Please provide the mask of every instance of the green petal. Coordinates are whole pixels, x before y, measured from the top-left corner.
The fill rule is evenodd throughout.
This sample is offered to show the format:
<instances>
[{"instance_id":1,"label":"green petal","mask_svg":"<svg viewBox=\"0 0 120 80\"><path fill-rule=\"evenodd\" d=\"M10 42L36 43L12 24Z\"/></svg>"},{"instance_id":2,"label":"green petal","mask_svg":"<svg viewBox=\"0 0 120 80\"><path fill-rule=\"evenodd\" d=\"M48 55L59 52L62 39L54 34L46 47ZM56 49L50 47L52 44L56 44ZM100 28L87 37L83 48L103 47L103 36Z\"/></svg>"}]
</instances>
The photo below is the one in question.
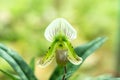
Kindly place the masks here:
<instances>
[{"instance_id":1,"label":"green petal","mask_svg":"<svg viewBox=\"0 0 120 80\"><path fill-rule=\"evenodd\" d=\"M64 42L66 46L68 49L68 54L67 58L72 64L77 65L78 65L82 63L82 58L77 55L74 50L70 42L68 41L66 42Z\"/></svg>"},{"instance_id":2,"label":"green petal","mask_svg":"<svg viewBox=\"0 0 120 80\"><path fill-rule=\"evenodd\" d=\"M72 64L77 65L81 64L82 62L82 58L76 55L77 54L69 53L67 58Z\"/></svg>"},{"instance_id":3,"label":"green petal","mask_svg":"<svg viewBox=\"0 0 120 80\"><path fill-rule=\"evenodd\" d=\"M45 56L38 61L38 65L42 68L46 67L47 66L52 62L55 57L55 49L57 44L55 43L57 42L53 42L49 48Z\"/></svg>"},{"instance_id":4,"label":"green petal","mask_svg":"<svg viewBox=\"0 0 120 80\"><path fill-rule=\"evenodd\" d=\"M52 54L50 56L46 55L46 56L43 57L45 58L41 58L38 63L39 65L39 67L43 68L47 66L53 61L54 57L55 57L53 53L46 53L48 54Z\"/></svg>"}]
</instances>

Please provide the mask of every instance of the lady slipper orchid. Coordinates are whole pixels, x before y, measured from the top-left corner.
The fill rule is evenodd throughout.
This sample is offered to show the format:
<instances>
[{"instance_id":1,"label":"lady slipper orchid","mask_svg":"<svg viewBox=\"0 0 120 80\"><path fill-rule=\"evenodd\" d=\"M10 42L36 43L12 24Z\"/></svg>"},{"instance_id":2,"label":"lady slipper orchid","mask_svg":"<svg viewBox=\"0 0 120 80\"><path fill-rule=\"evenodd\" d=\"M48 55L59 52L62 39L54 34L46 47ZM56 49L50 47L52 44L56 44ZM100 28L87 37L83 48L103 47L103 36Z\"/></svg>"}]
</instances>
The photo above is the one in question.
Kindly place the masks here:
<instances>
[{"instance_id":1,"label":"lady slipper orchid","mask_svg":"<svg viewBox=\"0 0 120 80\"><path fill-rule=\"evenodd\" d=\"M60 65L65 65L67 63L68 59L72 64L77 65L81 64L82 62L82 58L78 56L75 52L73 47L70 42L72 40L76 38L77 34L76 30L72 27L73 26L69 24L65 19L61 18L59 18L55 19L50 25L49 24L45 31L45 35L44 33L46 39L51 42L52 42L52 43L47 52L45 56L41 59L40 59L39 63L40 67L45 67L50 64L53 60L55 58L56 58L56 62Z\"/></svg>"}]
</instances>

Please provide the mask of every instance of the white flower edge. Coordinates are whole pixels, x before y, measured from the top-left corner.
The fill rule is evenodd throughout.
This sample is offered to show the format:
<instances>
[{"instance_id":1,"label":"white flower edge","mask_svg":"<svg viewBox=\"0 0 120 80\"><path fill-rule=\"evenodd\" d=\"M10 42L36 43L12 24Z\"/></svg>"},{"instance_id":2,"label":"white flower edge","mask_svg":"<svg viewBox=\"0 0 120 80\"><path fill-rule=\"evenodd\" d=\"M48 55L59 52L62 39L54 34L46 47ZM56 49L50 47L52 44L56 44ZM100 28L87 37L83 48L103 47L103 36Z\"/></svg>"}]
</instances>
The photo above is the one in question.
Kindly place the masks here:
<instances>
[{"instance_id":1,"label":"white flower edge","mask_svg":"<svg viewBox=\"0 0 120 80\"><path fill-rule=\"evenodd\" d=\"M55 36L60 34L61 33L65 35L68 39L69 40L71 41L72 40L76 38L77 37L77 33L75 29L73 28L71 24L69 24L69 22L63 18L58 18L54 20L48 25L48 26L45 31L44 35L47 40L51 42L53 41Z\"/></svg>"},{"instance_id":2,"label":"white flower edge","mask_svg":"<svg viewBox=\"0 0 120 80\"><path fill-rule=\"evenodd\" d=\"M44 68L48 66L53 60L55 57L53 56L49 56L49 59L45 59L44 61L41 57L40 59L37 63L40 68Z\"/></svg>"}]
</instances>

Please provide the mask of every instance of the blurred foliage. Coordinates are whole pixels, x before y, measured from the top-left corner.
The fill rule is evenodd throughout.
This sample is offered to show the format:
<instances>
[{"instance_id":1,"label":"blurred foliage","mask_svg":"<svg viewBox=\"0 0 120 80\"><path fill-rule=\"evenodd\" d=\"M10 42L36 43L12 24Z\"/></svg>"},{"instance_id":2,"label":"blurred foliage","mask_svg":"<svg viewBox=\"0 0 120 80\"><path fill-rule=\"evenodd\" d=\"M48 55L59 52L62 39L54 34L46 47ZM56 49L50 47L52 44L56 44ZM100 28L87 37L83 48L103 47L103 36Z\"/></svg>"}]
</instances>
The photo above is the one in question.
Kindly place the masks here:
<instances>
[{"instance_id":1,"label":"blurred foliage","mask_svg":"<svg viewBox=\"0 0 120 80\"><path fill-rule=\"evenodd\" d=\"M10 79L15 80L38 80L34 74L34 65L35 67L34 62L35 62L34 58L32 59L30 63L31 63L30 68L18 53L14 51L2 44L0 44L0 57L1 57L7 61L15 71L18 75L11 74L8 72L0 69L0 73L1 72L10 77ZM82 57L83 61L83 63L85 59L89 56L97 49L106 41L106 38L105 37L101 37L99 38L98 38L90 42L83 46L79 46L75 48L75 52L81 57ZM67 79L74 73L78 70L81 65L77 65L69 64L67 66L67 70L69 71L67 71L65 79ZM62 66L61 68L58 66L53 73L50 79L51 80L63 80L62 77L63 73L61 73L62 71Z\"/></svg>"},{"instance_id":2,"label":"blurred foliage","mask_svg":"<svg viewBox=\"0 0 120 80\"><path fill-rule=\"evenodd\" d=\"M14 77L14 75L12 76L13 75L9 73L2 70L0 71L2 72L8 75L10 75L8 76L13 78L13 80L37 80L37 79L34 74L32 70L29 66L18 53L11 49L2 44L0 44L0 57L1 57L6 60L9 64L15 71L19 76L20 77Z\"/></svg>"},{"instance_id":3,"label":"blurred foliage","mask_svg":"<svg viewBox=\"0 0 120 80\"><path fill-rule=\"evenodd\" d=\"M19 52L24 58L27 62L29 62L31 58L36 57L43 55L50 44L44 37L44 31L48 24L54 19L58 17L62 17L67 19L73 26L77 30L78 34L78 35L77 39L72 42L75 46L79 45L94 39L95 38L99 36L106 36L110 37L106 45L101 48L102 49L98 51L96 55L91 56L90 60L86 61L88 63L85 63L82 69L84 70L83 73L89 71L89 73L89 74L94 75L106 72L109 73L114 72L115 58L115 51L116 45L115 45L117 37L116 35L117 29L117 9L118 1L116 0L65 0L0 0L0 42L1 42L5 44ZM12 70L8 64L2 59L0 59L1 64L0 67L2 69L6 68L12 71ZM97 69L92 70L97 72L93 74L90 73L91 72L90 70L94 67ZM101 64L101 67L96 65ZM89 64L89 69L85 66L88 66ZM1 77L4 79L2 75L0 77L1 80ZM108 60L106 56L110 58ZM108 67L106 69L106 66L110 66ZM78 73L80 73L79 70ZM89 62L92 61L94 62Z\"/></svg>"}]
</instances>

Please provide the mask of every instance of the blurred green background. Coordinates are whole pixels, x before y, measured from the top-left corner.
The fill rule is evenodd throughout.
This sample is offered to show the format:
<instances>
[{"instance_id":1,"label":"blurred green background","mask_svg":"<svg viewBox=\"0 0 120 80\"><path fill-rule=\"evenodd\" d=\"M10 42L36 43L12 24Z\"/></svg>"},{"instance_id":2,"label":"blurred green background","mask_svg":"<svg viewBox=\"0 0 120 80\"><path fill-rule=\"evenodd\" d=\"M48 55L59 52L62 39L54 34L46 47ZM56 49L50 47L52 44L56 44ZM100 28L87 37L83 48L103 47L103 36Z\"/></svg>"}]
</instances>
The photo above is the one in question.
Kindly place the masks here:
<instances>
[{"instance_id":1,"label":"blurred green background","mask_svg":"<svg viewBox=\"0 0 120 80\"><path fill-rule=\"evenodd\" d=\"M108 38L107 42L97 51L92 55L83 63L81 68L71 77L71 80L75 79L78 80L82 77L86 78L87 77L93 77L104 74L113 75L116 73L116 67L117 63L116 54L117 28L117 10L118 12L117 5L118 5L117 0L0 0L0 43L3 43L16 51L29 63L32 58L35 57L37 62L40 56L44 55L46 51L50 44L51 43L47 41L44 36L44 31L45 29L51 21L55 19L55 18L62 17L68 20L73 26L77 31L78 33L77 39L75 39L72 43L74 46L81 45L90 41L100 36L107 36ZM38 78L42 80L48 80L49 77L54 69L56 65L55 60L51 65L44 69L40 69L36 63L36 65L35 73ZM8 64L8 63L1 58L0 59L0 69L3 69L10 72L15 73L12 69ZM0 71L0 80L8 80L8 77L3 75Z\"/></svg>"}]
</instances>

